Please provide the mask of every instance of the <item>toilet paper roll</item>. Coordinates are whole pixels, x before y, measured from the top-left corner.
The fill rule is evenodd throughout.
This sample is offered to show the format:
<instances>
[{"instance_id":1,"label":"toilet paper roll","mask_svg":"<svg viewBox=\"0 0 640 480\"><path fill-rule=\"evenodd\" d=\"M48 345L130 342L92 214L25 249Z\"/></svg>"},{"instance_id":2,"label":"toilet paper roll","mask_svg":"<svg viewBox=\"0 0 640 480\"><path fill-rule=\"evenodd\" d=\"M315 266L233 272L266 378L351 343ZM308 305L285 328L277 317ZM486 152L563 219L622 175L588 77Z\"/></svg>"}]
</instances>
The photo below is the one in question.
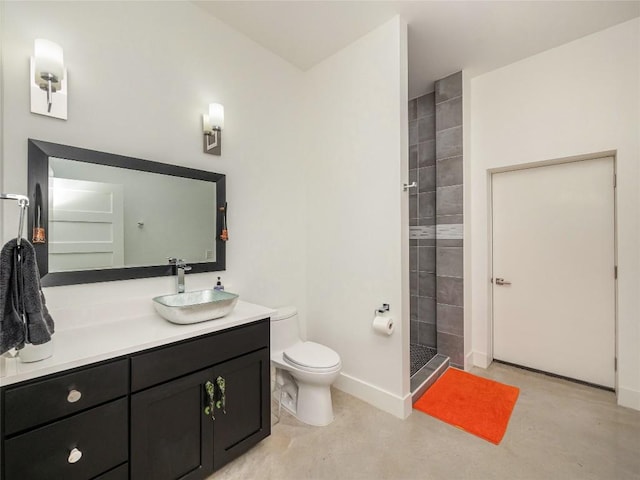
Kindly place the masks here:
<instances>
[{"instance_id":1,"label":"toilet paper roll","mask_svg":"<svg viewBox=\"0 0 640 480\"><path fill-rule=\"evenodd\" d=\"M373 328L375 331L385 335L391 335L395 328L395 323L392 317L375 316L373 322Z\"/></svg>"}]
</instances>

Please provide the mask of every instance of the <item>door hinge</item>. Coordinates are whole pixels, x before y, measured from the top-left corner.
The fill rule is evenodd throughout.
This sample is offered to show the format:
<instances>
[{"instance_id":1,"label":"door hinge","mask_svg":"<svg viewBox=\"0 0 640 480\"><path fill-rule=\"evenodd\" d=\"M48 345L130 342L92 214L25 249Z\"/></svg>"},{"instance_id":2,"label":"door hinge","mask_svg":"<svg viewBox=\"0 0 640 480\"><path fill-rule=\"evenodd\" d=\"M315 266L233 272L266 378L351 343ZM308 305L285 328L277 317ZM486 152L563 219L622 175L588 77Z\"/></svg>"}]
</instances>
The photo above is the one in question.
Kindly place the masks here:
<instances>
[{"instance_id":1,"label":"door hinge","mask_svg":"<svg viewBox=\"0 0 640 480\"><path fill-rule=\"evenodd\" d=\"M618 269L617 265L615 266L614 267L614 279L617 279L618 277Z\"/></svg>"},{"instance_id":2,"label":"door hinge","mask_svg":"<svg viewBox=\"0 0 640 480\"><path fill-rule=\"evenodd\" d=\"M617 186L617 174L614 174L613 177L613 187L616 188Z\"/></svg>"}]
</instances>

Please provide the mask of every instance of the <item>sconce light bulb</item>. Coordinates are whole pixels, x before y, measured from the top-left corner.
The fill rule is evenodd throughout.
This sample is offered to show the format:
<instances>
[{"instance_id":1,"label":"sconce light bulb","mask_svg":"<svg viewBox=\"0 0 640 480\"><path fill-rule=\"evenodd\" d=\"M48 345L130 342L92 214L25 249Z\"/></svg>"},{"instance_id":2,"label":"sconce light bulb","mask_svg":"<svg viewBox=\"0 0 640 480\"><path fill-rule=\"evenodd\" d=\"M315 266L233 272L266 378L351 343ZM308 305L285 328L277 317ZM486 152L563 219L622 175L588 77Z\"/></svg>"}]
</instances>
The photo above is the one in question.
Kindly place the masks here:
<instances>
[{"instance_id":1,"label":"sconce light bulb","mask_svg":"<svg viewBox=\"0 0 640 480\"><path fill-rule=\"evenodd\" d=\"M209 113L208 118L211 129L222 130L224 127L224 109L223 105L217 103L209 104Z\"/></svg>"},{"instance_id":2,"label":"sconce light bulb","mask_svg":"<svg viewBox=\"0 0 640 480\"><path fill-rule=\"evenodd\" d=\"M61 47L55 43L45 39L36 39L34 43L35 83L40 84L43 79L46 82L50 81L59 87L59 83L64 77L64 68L63 51Z\"/></svg>"},{"instance_id":3,"label":"sconce light bulb","mask_svg":"<svg viewBox=\"0 0 640 480\"><path fill-rule=\"evenodd\" d=\"M61 47L55 43L45 39L36 39L34 43L34 81L41 89L46 91L47 95L47 112L51 112L52 102L52 94L61 89L61 82L64 77L64 70L63 51Z\"/></svg>"}]
</instances>

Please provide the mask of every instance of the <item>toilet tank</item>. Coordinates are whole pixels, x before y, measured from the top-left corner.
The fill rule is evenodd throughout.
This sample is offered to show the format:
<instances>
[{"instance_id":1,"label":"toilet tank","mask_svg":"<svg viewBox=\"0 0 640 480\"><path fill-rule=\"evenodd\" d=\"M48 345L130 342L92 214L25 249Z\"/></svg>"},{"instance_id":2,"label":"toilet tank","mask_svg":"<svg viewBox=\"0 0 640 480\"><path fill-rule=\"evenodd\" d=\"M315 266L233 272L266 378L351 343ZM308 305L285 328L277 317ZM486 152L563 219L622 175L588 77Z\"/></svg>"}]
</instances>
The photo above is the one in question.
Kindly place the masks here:
<instances>
[{"instance_id":1,"label":"toilet tank","mask_svg":"<svg viewBox=\"0 0 640 480\"><path fill-rule=\"evenodd\" d=\"M272 352L283 350L292 345L301 341L299 333L297 309L294 307L284 307L277 309L275 314L271 316L270 327L270 342Z\"/></svg>"}]
</instances>

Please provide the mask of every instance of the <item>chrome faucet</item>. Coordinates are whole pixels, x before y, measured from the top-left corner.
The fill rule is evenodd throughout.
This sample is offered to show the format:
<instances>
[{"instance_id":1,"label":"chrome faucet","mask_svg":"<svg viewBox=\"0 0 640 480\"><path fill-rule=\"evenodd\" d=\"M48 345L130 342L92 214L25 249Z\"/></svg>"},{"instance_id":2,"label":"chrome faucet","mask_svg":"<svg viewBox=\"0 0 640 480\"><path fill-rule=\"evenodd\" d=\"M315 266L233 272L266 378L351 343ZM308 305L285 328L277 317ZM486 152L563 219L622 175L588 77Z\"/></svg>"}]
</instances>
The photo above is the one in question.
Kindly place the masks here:
<instances>
[{"instance_id":1,"label":"chrome faucet","mask_svg":"<svg viewBox=\"0 0 640 480\"><path fill-rule=\"evenodd\" d=\"M191 266L187 266L184 259L177 259L169 256L168 260L170 264L175 266L177 277L176 275L176 279L177 293L185 293L185 280L184 276L186 271L190 271L192 268Z\"/></svg>"}]
</instances>

